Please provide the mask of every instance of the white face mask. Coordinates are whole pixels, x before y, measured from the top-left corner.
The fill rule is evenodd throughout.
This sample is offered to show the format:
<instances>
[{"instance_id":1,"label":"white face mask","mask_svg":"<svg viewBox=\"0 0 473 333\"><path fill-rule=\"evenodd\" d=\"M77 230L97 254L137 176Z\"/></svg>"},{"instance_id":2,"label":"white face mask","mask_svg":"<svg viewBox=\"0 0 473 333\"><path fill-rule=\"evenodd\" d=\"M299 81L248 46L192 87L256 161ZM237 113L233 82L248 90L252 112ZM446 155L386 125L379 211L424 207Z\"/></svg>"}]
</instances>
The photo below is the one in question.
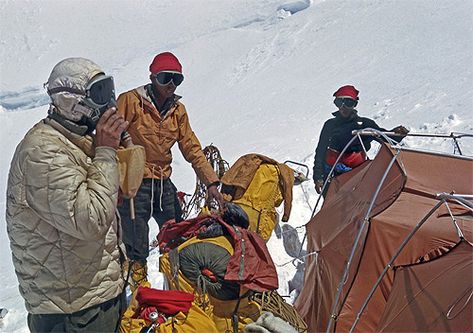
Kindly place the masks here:
<instances>
[{"instance_id":1,"label":"white face mask","mask_svg":"<svg viewBox=\"0 0 473 333\"><path fill-rule=\"evenodd\" d=\"M62 92L51 95L52 103L56 108L56 112L58 113L67 119L76 122L81 120L83 116L89 117L93 114L94 110L86 106L82 103L84 98L83 96L67 92Z\"/></svg>"}]
</instances>

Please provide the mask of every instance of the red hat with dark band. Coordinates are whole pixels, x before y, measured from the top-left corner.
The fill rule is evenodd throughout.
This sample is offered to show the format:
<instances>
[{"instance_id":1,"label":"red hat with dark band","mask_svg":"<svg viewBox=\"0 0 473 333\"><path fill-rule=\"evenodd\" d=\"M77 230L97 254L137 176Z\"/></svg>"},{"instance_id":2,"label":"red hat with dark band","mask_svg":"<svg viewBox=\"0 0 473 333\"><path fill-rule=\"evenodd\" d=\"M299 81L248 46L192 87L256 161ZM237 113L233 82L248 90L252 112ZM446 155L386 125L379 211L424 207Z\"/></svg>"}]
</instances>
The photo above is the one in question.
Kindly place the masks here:
<instances>
[{"instance_id":1,"label":"red hat with dark band","mask_svg":"<svg viewBox=\"0 0 473 333\"><path fill-rule=\"evenodd\" d=\"M349 97L355 100L356 100L360 99L358 97L359 92L354 86L350 85L346 85L341 87L332 95L335 97Z\"/></svg>"},{"instance_id":2,"label":"red hat with dark band","mask_svg":"<svg viewBox=\"0 0 473 333\"><path fill-rule=\"evenodd\" d=\"M156 74L162 71L170 71L182 73L182 66L179 61L175 55L169 52L165 52L157 55L155 57L150 65L149 69L152 74Z\"/></svg>"}]
</instances>

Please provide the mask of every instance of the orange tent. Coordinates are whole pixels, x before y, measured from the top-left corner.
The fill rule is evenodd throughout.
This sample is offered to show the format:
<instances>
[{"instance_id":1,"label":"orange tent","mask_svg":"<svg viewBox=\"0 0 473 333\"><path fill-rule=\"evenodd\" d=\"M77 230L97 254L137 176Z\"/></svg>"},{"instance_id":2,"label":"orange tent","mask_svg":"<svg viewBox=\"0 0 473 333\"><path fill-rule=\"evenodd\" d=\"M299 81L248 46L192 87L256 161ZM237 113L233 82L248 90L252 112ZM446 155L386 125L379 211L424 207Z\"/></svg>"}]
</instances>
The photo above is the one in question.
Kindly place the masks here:
<instances>
[{"instance_id":1,"label":"orange tent","mask_svg":"<svg viewBox=\"0 0 473 333\"><path fill-rule=\"evenodd\" d=\"M307 248L310 255L306 261L304 286L295 305L309 326L309 332L324 332L427 331L437 328L442 331L457 330L468 332L473 331L472 306L472 263L473 221L470 207L472 203L438 196L439 193L456 193L471 200L473 189L473 159L468 157L438 154L400 148L391 148L383 144L375 159L367 162L349 173L339 176L332 181L323 206L307 225ZM449 258L455 257L465 270L444 274L451 267ZM396 282L394 271L386 265L392 260L392 267L405 266L396 270ZM448 288L450 281L455 281L457 288ZM404 321L397 326L392 324L394 319ZM434 270L439 274L434 279L430 276ZM436 288L428 287L434 280ZM460 254L452 253L461 247ZM425 263L418 266L406 266L420 263ZM457 313L452 316L452 307Z\"/></svg>"},{"instance_id":2,"label":"orange tent","mask_svg":"<svg viewBox=\"0 0 473 333\"><path fill-rule=\"evenodd\" d=\"M378 332L408 332L417 331L440 332L471 332L472 328L473 303L471 299L473 290L473 264L472 245L463 241L445 255L441 256L437 259L418 264L410 265L401 267L395 271L394 283L383 315L378 326ZM413 306L417 307L416 311L412 311ZM435 300L431 296L435 294Z\"/></svg>"}]
</instances>

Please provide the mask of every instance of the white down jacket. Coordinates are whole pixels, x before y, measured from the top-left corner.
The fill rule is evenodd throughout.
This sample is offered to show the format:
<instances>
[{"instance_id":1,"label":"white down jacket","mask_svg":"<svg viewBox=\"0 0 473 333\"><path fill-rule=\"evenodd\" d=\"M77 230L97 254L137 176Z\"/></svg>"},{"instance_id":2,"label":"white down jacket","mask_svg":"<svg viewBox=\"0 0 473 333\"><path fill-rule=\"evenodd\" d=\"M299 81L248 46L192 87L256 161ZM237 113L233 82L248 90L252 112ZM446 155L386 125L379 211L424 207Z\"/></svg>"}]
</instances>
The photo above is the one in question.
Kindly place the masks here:
<instances>
[{"instance_id":1,"label":"white down jacket","mask_svg":"<svg viewBox=\"0 0 473 333\"><path fill-rule=\"evenodd\" d=\"M120 261L121 245L116 210L119 180L116 152L113 148L104 147L92 148L92 138L70 133L54 121L47 119L35 125L26 135L17 148L12 161L8 180L6 221L15 270L18 277L20 293L24 298L28 312L34 314L71 313L102 303L119 295L123 289L123 278ZM84 152L89 150L89 156Z\"/></svg>"}]
</instances>

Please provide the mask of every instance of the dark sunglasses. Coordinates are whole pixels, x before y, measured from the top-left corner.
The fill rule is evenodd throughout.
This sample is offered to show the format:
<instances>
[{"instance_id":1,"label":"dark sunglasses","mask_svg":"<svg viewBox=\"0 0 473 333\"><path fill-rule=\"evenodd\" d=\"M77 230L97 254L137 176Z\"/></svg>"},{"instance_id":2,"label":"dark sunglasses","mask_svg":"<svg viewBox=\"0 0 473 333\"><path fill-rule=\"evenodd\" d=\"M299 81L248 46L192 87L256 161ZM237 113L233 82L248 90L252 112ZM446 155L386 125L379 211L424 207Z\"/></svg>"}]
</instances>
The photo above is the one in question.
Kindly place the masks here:
<instances>
[{"instance_id":1,"label":"dark sunglasses","mask_svg":"<svg viewBox=\"0 0 473 333\"><path fill-rule=\"evenodd\" d=\"M101 76L94 80L89 83L86 89L86 99L89 104L94 107L99 108L103 107L109 104L113 100L115 100L115 90L113 77L109 76Z\"/></svg>"},{"instance_id":2,"label":"dark sunglasses","mask_svg":"<svg viewBox=\"0 0 473 333\"><path fill-rule=\"evenodd\" d=\"M357 105L358 101L354 99L347 97L339 98L338 96L337 98L335 98L334 103L338 108L342 108L340 107L344 106L347 108L353 108Z\"/></svg>"},{"instance_id":3,"label":"dark sunglasses","mask_svg":"<svg viewBox=\"0 0 473 333\"><path fill-rule=\"evenodd\" d=\"M173 72L168 72L164 71L156 74L155 77L158 84L163 85L167 85L171 83L172 82L174 86L178 86L183 82L184 78L184 77L181 73Z\"/></svg>"}]
</instances>

